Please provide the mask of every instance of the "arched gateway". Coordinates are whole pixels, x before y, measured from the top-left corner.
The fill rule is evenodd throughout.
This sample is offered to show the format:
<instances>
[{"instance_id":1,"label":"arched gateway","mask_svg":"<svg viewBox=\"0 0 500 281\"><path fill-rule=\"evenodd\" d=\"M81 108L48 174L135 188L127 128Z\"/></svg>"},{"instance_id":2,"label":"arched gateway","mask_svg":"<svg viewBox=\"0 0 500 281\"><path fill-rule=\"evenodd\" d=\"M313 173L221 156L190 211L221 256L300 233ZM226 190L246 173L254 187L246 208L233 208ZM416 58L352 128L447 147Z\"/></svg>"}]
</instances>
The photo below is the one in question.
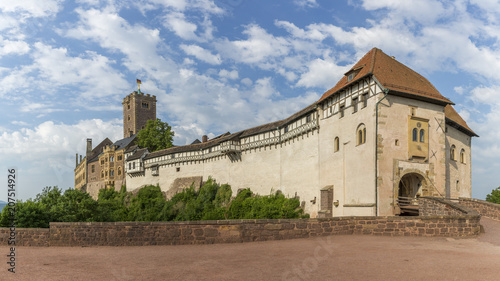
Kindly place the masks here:
<instances>
[{"instance_id":1,"label":"arched gateway","mask_svg":"<svg viewBox=\"0 0 500 281\"><path fill-rule=\"evenodd\" d=\"M401 215L418 215L418 204L416 200L418 197L424 195L423 191L427 185L427 181L424 176L417 172L411 172L406 174L400 179L398 189L398 203Z\"/></svg>"}]
</instances>

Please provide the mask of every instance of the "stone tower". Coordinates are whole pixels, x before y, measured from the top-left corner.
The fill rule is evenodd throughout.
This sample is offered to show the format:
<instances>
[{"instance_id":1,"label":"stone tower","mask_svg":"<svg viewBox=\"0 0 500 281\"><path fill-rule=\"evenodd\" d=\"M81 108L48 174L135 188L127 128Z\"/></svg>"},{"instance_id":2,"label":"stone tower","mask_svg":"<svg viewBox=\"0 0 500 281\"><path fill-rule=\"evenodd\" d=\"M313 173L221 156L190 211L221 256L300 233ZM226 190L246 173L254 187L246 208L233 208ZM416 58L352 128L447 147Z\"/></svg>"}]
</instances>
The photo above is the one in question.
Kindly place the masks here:
<instances>
[{"instance_id":1,"label":"stone tower","mask_svg":"<svg viewBox=\"0 0 500 281\"><path fill-rule=\"evenodd\" d=\"M145 127L147 120L156 120L156 96L150 96L149 94L145 94L141 92L134 91L123 99L123 124L124 138L130 137L132 135L138 133L138 131Z\"/></svg>"}]
</instances>

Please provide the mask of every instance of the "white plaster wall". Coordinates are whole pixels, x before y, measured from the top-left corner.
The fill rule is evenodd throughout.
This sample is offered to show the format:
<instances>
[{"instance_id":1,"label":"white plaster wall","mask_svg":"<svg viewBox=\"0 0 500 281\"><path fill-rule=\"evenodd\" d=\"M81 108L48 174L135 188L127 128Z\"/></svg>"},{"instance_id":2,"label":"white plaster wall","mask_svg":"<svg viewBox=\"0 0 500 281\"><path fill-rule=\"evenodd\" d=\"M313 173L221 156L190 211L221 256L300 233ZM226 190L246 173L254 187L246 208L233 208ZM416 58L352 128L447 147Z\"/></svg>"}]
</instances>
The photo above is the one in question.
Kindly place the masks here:
<instances>
[{"instance_id":1,"label":"white plaster wall","mask_svg":"<svg viewBox=\"0 0 500 281\"><path fill-rule=\"evenodd\" d=\"M374 155L375 149L374 106L376 102L374 94L381 91L373 80L368 80L347 90L345 95L341 95L338 99L334 97L332 102L326 102L331 106L326 108L322 116L327 116L320 120L320 184L320 188L330 185L334 185L334 202L339 201L339 207L333 207L333 216L363 216L374 215L375 193ZM353 95L359 99L363 93L368 93L367 106L363 108L362 102L358 104L358 109L355 114L351 103ZM362 122L366 128L366 143L357 146L357 128ZM339 137L340 143L339 150L335 153L334 146L335 137ZM340 118L339 104L345 104L344 117ZM329 107L333 107L331 114Z\"/></svg>"},{"instance_id":2,"label":"white plaster wall","mask_svg":"<svg viewBox=\"0 0 500 281\"><path fill-rule=\"evenodd\" d=\"M231 185L234 197L239 189L250 188L254 193L266 195L280 190L289 197L295 196L295 191L305 203L306 212L315 216L317 212L317 205L310 202L315 196L319 199L318 178L318 147L317 130L292 139L280 145L274 145L245 150L241 154L241 161L232 162L228 156L221 156L202 161L185 162L177 164L159 165L159 176L152 176L150 168L145 169L144 175L140 176L127 175L127 190L132 190L148 184L159 184L160 188L165 191L169 189L176 178L203 176L204 181L211 177L221 184L227 183Z\"/></svg>"},{"instance_id":3,"label":"white plaster wall","mask_svg":"<svg viewBox=\"0 0 500 281\"><path fill-rule=\"evenodd\" d=\"M446 169L447 173L446 184L446 193L447 197L455 198L462 197L471 197L471 137L464 133L452 127L447 125L446 142ZM455 145L455 160L451 160L450 150L452 145ZM465 163L461 163L460 153L463 148L465 152Z\"/></svg>"}]
</instances>

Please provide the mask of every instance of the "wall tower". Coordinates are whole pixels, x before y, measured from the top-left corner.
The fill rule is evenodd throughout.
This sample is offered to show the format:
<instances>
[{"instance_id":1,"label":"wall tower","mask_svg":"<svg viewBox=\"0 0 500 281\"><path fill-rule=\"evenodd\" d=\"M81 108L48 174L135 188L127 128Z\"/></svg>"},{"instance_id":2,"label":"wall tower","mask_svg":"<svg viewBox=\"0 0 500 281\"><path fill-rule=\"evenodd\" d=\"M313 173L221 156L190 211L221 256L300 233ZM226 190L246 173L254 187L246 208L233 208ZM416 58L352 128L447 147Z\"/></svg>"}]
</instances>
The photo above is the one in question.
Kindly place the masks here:
<instances>
[{"instance_id":1,"label":"wall tower","mask_svg":"<svg viewBox=\"0 0 500 281\"><path fill-rule=\"evenodd\" d=\"M151 96L143 93L139 91L135 91L127 96L123 100L123 124L124 138L130 137L132 135L138 133L138 131L145 127L147 120L156 120L156 104L157 100L155 95Z\"/></svg>"}]
</instances>

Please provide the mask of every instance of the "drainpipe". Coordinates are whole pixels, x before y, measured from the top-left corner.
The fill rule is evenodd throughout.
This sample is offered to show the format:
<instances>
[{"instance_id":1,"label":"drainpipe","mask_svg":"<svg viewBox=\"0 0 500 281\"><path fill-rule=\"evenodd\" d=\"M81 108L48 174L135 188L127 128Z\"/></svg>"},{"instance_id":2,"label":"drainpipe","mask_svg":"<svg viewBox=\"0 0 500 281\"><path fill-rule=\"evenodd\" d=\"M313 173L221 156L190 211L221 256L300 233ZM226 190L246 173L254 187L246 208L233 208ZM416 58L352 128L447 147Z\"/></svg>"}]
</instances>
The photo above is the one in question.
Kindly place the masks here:
<instances>
[{"instance_id":1,"label":"drainpipe","mask_svg":"<svg viewBox=\"0 0 500 281\"><path fill-rule=\"evenodd\" d=\"M389 89L385 88L383 88L381 84L375 79L375 80L383 89L384 97L377 102L376 105L376 115L375 136L376 137L375 144L375 216L378 216L378 108L380 102L384 100L387 96L389 91Z\"/></svg>"}]
</instances>

